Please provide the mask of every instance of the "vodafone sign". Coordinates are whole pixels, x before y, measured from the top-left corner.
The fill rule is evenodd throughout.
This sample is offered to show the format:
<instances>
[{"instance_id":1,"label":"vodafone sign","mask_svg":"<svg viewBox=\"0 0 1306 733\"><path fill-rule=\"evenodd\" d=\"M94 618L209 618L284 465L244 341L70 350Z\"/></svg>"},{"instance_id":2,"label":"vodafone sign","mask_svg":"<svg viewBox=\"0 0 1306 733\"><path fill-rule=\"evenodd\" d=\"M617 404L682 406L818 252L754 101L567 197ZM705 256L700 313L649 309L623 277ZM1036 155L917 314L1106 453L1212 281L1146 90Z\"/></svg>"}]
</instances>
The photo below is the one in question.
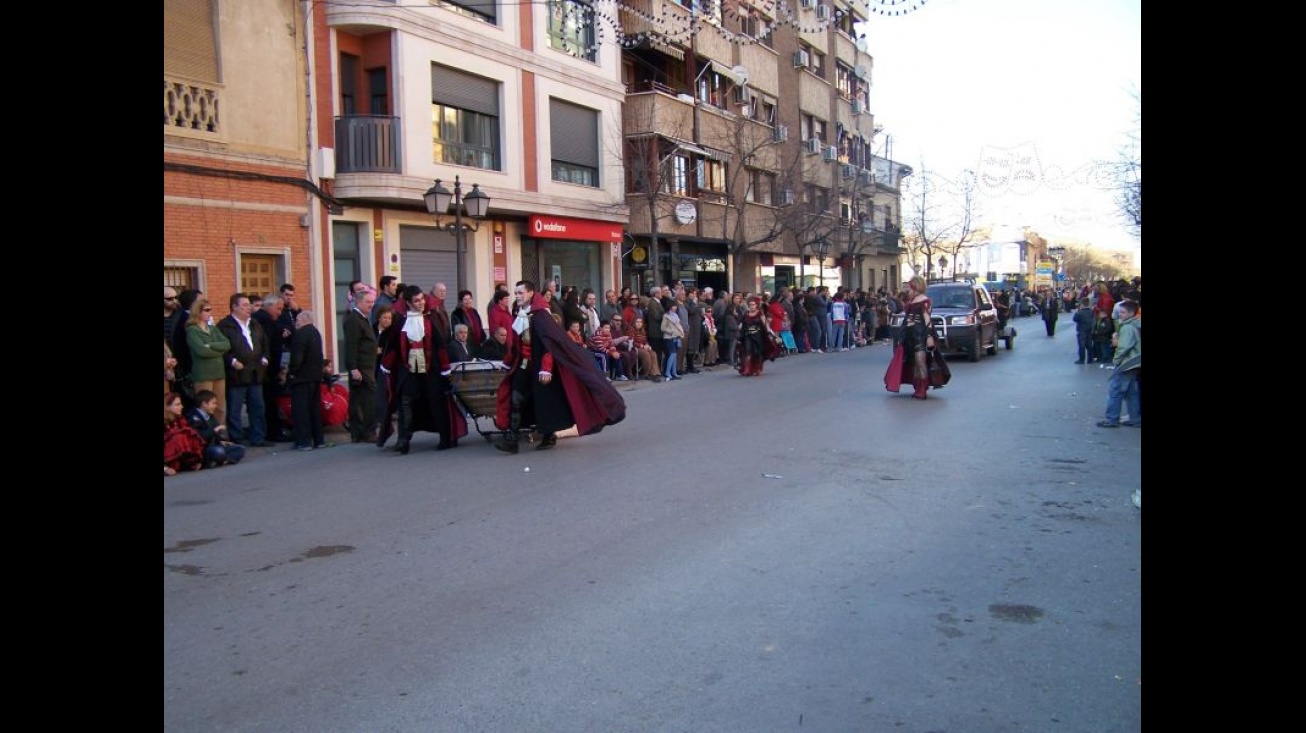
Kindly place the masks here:
<instances>
[{"instance_id":1,"label":"vodafone sign","mask_svg":"<svg viewBox=\"0 0 1306 733\"><path fill-rule=\"evenodd\" d=\"M588 241L611 242L621 242L623 238L623 228L619 223L551 216L531 215L528 221L529 231L534 237Z\"/></svg>"}]
</instances>

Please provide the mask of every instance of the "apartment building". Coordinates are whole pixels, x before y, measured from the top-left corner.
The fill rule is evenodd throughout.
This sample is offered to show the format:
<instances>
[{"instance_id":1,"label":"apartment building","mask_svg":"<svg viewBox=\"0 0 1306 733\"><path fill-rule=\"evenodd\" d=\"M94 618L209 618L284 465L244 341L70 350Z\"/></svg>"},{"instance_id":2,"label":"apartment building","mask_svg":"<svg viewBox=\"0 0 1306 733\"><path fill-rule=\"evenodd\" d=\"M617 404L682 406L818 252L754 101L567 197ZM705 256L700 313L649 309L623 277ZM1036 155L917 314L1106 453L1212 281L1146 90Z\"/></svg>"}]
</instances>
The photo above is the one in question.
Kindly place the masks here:
<instances>
[{"instance_id":1,"label":"apartment building","mask_svg":"<svg viewBox=\"0 0 1306 733\"><path fill-rule=\"evenodd\" d=\"M267 294L285 282L295 283L300 300L310 303L321 298L310 264L309 215L313 204L326 194L308 179L305 29L301 2L223 2L219 0L166 0L164 4L164 284L180 289L199 288L213 302L217 318L226 316L229 296L236 292Z\"/></svg>"},{"instance_id":2,"label":"apartment building","mask_svg":"<svg viewBox=\"0 0 1306 733\"><path fill-rule=\"evenodd\" d=\"M819 283L871 288L899 282L899 185L910 169L876 154L870 78L872 59L856 31L864 16L839 0L787 0L778 4L635 0L604 10L585 0L508 3L503 0L353 0L346 2L171 0L165 2L165 283L224 298L233 292L270 293L282 282L295 282L301 301L318 312L330 357L338 350L348 282L390 275L428 290L438 281L449 285L448 308L464 287L483 308L495 286L524 278L602 290L678 279L704 286L761 291L784 285ZM424 199L437 189L489 201L483 217L451 206L433 216Z\"/></svg>"},{"instance_id":3,"label":"apartment building","mask_svg":"<svg viewBox=\"0 0 1306 733\"><path fill-rule=\"evenodd\" d=\"M315 5L316 81L316 148L325 163L315 172L323 185L344 209L326 213L323 243L327 281L335 286L337 308L343 308L346 283L356 277L375 284L385 274L428 290L438 281L449 285L446 308L453 307L459 287L472 291L478 309L486 307L495 286L529 279L603 290L618 285L623 232L627 218L620 146L624 87L619 83L620 51L615 42L601 42L593 7L575 0L514 4L500 0L432 0L428 3L354 0ZM453 194L456 181L464 199L475 191L489 198L487 215L477 220L467 208L459 226L452 206L435 221L423 201L436 182Z\"/></svg>"},{"instance_id":4,"label":"apartment building","mask_svg":"<svg viewBox=\"0 0 1306 733\"><path fill-rule=\"evenodd\" d=\"M900 282L900 185L911 169L876 153L871 88L872 59L857 30L868 18L850 3L815 0L722 3L685 0L634 0L622 6L621 25L631 42L623 54L622 79L628 92L625 114L625 157L632 246L624 259L627 285L640 288L677 279L719 289L762 291L784 286L819 284L874 288Z\"/></svg>"}]
</instances>

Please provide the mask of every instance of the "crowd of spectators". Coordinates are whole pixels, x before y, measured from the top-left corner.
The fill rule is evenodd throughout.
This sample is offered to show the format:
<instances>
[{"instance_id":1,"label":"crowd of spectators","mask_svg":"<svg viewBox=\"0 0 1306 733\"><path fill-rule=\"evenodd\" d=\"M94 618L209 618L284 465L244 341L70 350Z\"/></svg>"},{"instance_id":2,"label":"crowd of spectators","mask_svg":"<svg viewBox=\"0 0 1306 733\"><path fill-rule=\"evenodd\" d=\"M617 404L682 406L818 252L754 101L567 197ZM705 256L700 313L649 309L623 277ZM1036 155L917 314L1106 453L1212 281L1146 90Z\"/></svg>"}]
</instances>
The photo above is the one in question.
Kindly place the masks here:
<instances>
[{"instance_id":1,"label":"crowd of spectators","mask_svg":"<svg viewBox=\"0 0 1306 733\"><path fill-rule=\"evenodd\" d=\"M652 287L645 293L607 290L600 299L594 289L557 286L547 280L542 293L578 348L587 349L612 381L671 381L722 365L740 369L740 328L751 300L758 302L781 355L839 352L890 340L889 318L902 310L902 293L882 288L875 291L837 287L778 288L775 292L719 292L678 282ZM179 443L172 409L203 412L198 395L212 396L211 422L222 428L220 445L227 456L244 453L230 448L259 447L295 439L279 399L298 384L306 395L336 378L328 374L290 373L290 349L296 330L314 319L297 305L295 285L287 283L269 294L234 293L227 300L228 315L218 320L212 302L201 291L164 288L165 472L237 461L231 457L167 462L169 440ZM381 378L385 350L404 321L403 283L386 275L375 289L359 280L349 284L349 309L367 328L353 330L367 359L351 352L344 355L352 392L368 391L368 417L352 409L348 426L356 441L388 435L392 429L385 407L391 402ZM1010 316L1064 309L1075 314L1081 362L1110 363L1114 324L1120 320L1118 304L1127 299L1141 307L1141 278L1074 288L998 291L993 294L1003 324ZM438 282L426 296L451 362L477 360L502 361L513 341L514 299L506 284L500 284L481 313L473 293L463 289L451 310L444 304L446 285ZM318 365L318 358L299 355L296 362ZM311 438L323 448L316 423ZM320 341L311 339L309 349L321 349Z\"/></svg>"}]
</instances>

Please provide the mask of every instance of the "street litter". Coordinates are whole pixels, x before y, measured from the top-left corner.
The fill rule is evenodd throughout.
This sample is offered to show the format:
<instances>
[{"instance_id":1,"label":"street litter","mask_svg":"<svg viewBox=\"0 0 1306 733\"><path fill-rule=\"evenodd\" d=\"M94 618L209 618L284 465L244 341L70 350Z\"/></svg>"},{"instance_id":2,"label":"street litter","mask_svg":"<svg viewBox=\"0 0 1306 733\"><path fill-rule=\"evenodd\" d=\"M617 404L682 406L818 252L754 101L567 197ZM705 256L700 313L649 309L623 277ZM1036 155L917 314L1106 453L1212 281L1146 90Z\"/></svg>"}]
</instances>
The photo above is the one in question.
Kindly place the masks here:
<instances>
[{"instance_id":1,"label":"street litter","mask_svg":"<svg viewBox=\"0 0 1306 733\"><path fill-rule=\"evenodd\" d=\"M763 478L772 479L781 479L784 477L776 474L762 474Z\"/></svg>"}]
</instances>

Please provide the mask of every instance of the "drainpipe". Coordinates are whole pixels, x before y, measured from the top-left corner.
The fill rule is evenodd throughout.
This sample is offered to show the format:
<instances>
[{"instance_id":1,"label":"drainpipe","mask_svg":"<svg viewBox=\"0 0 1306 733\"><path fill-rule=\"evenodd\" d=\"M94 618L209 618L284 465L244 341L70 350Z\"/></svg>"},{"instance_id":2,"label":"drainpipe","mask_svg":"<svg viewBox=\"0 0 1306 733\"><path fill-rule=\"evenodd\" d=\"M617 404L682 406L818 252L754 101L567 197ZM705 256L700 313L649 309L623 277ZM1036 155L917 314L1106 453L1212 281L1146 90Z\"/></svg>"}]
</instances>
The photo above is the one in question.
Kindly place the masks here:
<instances>
[{"instance_id":1,"label":"drainpipe","mask_svg":"<svg viewBox=\"0 0 1306 733\"><path fill-rule=\"evenodd\" d=\"M307 146L306 175L309 183L316 183L315 154L318 146L315 80L317 76L314 65L315 36L312 15L316 3L311 0L304 0L302 4L305 21L304 51L306 86L306 142ZM321 254L321 200L310 193L308 197L308 245L310 285L314 284L322 270L323 258ZM336 342L333 328L327 330L326 325L333 322L333 317L328 319L326 311L326 291L333 285L324 279L320 287L313 287L312 310L319 315L315 321L322 326L324 347L328 358L336 365L341 363L334 353Z\"/></svg>"}]
</instances>

